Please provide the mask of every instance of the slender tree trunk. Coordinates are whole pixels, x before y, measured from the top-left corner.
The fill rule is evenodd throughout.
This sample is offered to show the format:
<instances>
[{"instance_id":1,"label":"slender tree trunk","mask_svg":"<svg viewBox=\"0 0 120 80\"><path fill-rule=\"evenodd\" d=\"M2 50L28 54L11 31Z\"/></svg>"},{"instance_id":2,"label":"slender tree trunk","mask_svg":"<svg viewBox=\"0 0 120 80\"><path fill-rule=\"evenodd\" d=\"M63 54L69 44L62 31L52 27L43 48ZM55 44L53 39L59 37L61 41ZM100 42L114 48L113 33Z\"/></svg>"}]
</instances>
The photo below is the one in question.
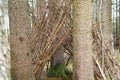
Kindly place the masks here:
<instances>
[{"instance_id":1,"label":"slender tree trunk","mask_svg":"<svg viewBox=\"0 0 120 80\"><path fill-rule=\"evenodd\" d=\"M102 6L101 17L103 18L101 18L103 22L104 23L101 23L102 30L103 34L103 40L106 44L105 45L109 46L111 48L111 52L113 48L111 47L113 47L112 44L112 0L102 0Z\"/></svg>"},{"instance_id":2,"label":"slender tree trunk","mask_svg":"<svg viewBox=\"0 0 120 80\"><path fill-rule=\"evenodd\" d=\"M75 79L78 80L93 80L93 63L92 58L93 54L92 49L92 1L90 0L73 0L73 26L74 24L73 31L73 45L74 55L73 53L74 57L74 71Z\"/></svg>"},{"instance_id":3,"label":"slender tree trunk","mask_svg":"<svg viewBox=\"0 0 120 80\"><path fill-rule=\"evenodd\" d=\"M28 5L27 0L9 0L9 14L10 30L10 40L11 56L11 74L12 80L35 80L33 69L32 62L31 54L30 45L29 33L30 29L30 24L28 23L30 23L28 15Z\"/></svg>"},{"instance_id":4,"label":"slender tree trunk","mask_svg":"<svg viewBox=\"0 0 120 80\"><path fill-rule=\"evenodd\" d=\"M113 40L112 35L112 0L102 0L101 3L101 15L99 17L102 19L99 21L104 23L100 23L101 30L102 40L102 69L104 70L105 65L104 67L105 62L104 64L104 60L106 53L105 55L106 51L104 47L107 46L108 50L109 48L110 53L113 53L114 49L113 50L113 45L112 38Z\"/></svg>"}]
</instances>

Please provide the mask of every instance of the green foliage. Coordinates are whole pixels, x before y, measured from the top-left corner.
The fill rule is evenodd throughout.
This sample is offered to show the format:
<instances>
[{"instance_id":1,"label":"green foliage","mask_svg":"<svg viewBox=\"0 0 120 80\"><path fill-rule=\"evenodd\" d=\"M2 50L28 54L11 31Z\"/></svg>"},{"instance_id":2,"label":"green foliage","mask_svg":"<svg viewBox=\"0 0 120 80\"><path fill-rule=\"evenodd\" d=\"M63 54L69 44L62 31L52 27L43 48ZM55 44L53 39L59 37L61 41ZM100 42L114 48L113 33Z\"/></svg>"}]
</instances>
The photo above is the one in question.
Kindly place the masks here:
<instances>
[{"instance_id":1,"label":"green foliage","mask_svg":"<svg viewBox=\"0 0 120 80\"><path fill-rule=\"evenodd\" d=\"M59 65L56 67L51 67L48 71L47 73L49 77L53 77L62 78L66 78L65 69L64 65Z\"/></svg>"},{"instance_id":2,"label":"green foliage","mask_svg":"<svg viewBox=\"0 0 120 80\"><path fill-rule=\"evenodd\" d=\"M62 80L62 79L54 77L50 78L43 79L46 80Z\"/></svg>"}]
</instances>

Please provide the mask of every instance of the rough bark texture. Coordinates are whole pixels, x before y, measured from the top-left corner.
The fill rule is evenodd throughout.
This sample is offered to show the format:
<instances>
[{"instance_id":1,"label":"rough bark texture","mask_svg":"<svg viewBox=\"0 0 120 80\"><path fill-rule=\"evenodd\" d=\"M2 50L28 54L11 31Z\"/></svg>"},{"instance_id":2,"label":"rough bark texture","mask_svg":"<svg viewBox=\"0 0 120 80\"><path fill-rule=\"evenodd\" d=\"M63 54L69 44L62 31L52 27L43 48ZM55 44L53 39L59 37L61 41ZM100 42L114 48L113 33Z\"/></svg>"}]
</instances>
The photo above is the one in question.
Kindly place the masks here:
<instances>
[{"instance_id":1,"label":"rough bark texture","mask_svg":"<svg viewBox=\"0 0 120 80\"><path fill-rule=\"evenodd\" d=\"M92 54L93 56L92 47L92 34L91 36L92 32L92 6L91 8L92 4L92 1L90 0L73 0L73 26L74 24L73 31L73 41L74 57L74 75L76 80L93 80L93 67Z\"/></svg>"},{"instance_id":2,"label":"rough bark texture","mask_svg":"<svg viewBox=\"0 0 120 80\"><path fill-rule=\"evenodd\" d=\"M29 33L30 33L29 31L30 27L29 23L30 23L28 16L28 7L27 0L9 0L9 14L10 18L9 16L10 26L10 40L11 56L11 76L12 80L35 80L32 64L31 54L30 47Z\"/></svg>"}]
</instances>

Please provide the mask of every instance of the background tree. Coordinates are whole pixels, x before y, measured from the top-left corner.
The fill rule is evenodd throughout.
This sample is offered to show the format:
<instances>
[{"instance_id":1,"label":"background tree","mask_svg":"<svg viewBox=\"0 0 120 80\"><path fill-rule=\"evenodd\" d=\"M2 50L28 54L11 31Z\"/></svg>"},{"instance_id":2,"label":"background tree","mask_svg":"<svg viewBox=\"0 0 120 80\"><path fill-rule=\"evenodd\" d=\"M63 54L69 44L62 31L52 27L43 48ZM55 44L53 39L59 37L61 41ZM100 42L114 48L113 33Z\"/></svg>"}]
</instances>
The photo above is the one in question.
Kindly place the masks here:
<instances>
[{"instance_id":1,"label":"background tree","mask_svg":"<svg viewBox=\"0 0 120 80\"><path fill-rule=\"evenodd\" d=\"M102 0L102 5L101 18L103 22L101 25L102 26L103 36L103 40L107 40L105 41L107 46L107 42L110 47L111 47L111 51L113 49L112 46L113 48L112 44L111 40L112 42L112 0Z\"/></svg>"}]
</instances>

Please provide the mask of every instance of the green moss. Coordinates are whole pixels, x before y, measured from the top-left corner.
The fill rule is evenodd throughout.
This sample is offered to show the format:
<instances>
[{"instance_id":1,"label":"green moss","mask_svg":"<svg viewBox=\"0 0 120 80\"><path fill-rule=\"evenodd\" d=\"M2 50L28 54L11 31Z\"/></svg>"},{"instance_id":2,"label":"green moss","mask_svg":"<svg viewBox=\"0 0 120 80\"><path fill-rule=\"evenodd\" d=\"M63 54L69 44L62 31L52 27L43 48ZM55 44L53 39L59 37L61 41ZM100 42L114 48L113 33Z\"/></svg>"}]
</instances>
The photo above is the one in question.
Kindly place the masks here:
<instances>
[{"instance_id":1,"label":"green moss","mask_svg":"<svg viewBox=\"0 0 120 80\"><path fill-rule=\"evenodd\" d=\"M67 76L65 80L73 80L73 72L67 69L65 69L65 72Z\"/></svg>"},{"instance_id":2,"label":"green moss","mask_svg":"<svg viewBox=\"0 0 120 80\"><path fill-rule=\"evenodd\" d=\"M56 67L52 67L48 70L47 75L48 73L48 77L53 77L62 78L66 78L65 69L64 65L59 65Z\"/></svg>"}]
</instances>

